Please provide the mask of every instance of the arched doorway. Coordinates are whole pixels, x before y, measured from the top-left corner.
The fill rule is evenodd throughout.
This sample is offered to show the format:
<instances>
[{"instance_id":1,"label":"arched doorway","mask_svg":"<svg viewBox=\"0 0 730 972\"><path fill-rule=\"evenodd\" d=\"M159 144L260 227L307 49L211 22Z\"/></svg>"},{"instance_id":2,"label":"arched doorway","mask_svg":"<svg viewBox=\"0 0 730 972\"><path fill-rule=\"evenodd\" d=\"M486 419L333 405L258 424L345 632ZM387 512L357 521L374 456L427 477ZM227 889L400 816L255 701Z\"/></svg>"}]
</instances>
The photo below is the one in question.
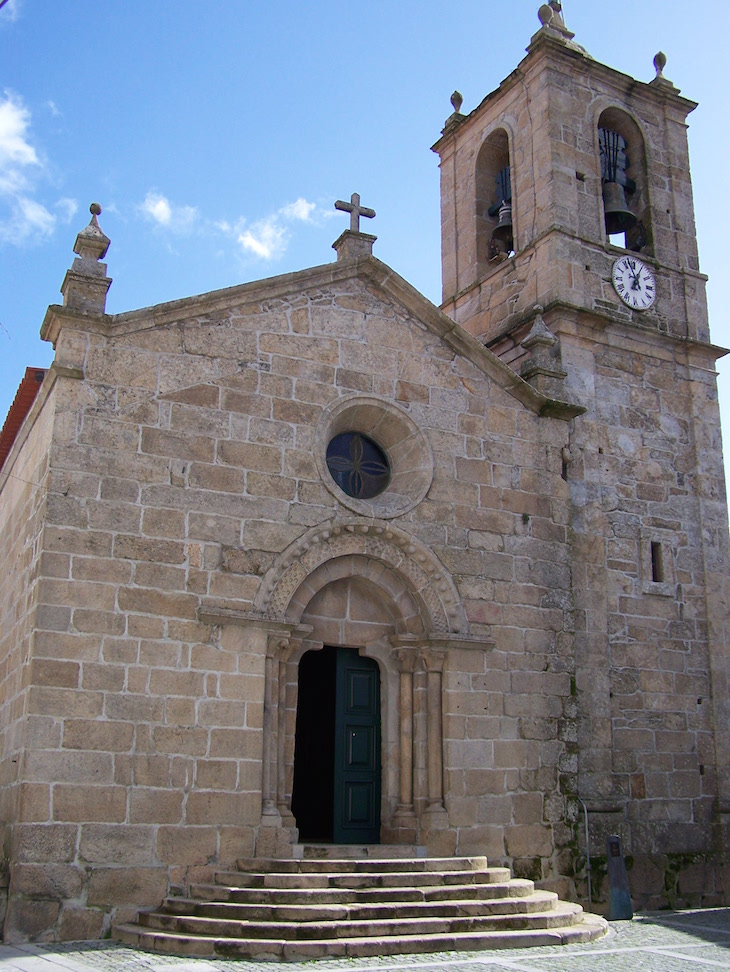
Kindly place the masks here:
<instances>
[{"instance_id":1,"label":"arched doorway","mask_svg":"<svg viewBox=\"0 0 730 972\"><path fill-rule=\"evenodd\" d=\"M326 646L322 650L305 652L299 664L298 695L292 807L302 841L368 844L380 842L381 744L380 707L380 672L376 661L358 654L357 649Z\"/></svg>"},{"instance_id":2,"label":"arched doorway","mask_svg":"<svg viewBox=\"0 0 730 972\"><path fill-rule=\"evenodd\" d=\"M375 661L379 670L380 744L374 747L380 758L380 799L372 801L380 815L380 833L374 836L386 843L418 843L421 827L428 833L449 827L443 796L442 669L450 647L478 645L468 636L468 622L452 578L431 550L417 538L389 522L356 520L314 527L283 552L262 581L254 606L271 629L266 662L262 788L262 824L256 838L256 856L275 856L298 840L315 841L325 827L305 824L304 833L296 833L307 792L300 783L305 749L295 758L300 701L318 698L316 674L313 678L314 690L299 686L300 665L306 653L324 651L323 646L350 646L349 651ZM350 835L343 839L364 843L367 838ZM293 801L295 764L297 768L297 798ZM280 840L275 828L287 829Z\"/></svg>"}]
</instances>

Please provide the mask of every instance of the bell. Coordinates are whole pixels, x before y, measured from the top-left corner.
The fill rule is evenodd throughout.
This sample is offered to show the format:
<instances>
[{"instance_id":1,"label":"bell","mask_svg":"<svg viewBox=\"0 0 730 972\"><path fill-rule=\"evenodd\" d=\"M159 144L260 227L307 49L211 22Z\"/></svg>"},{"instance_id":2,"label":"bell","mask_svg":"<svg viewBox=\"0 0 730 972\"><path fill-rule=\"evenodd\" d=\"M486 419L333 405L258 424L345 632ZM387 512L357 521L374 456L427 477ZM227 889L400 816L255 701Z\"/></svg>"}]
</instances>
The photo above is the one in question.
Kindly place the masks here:
<instances>
[{"instance_id":1,"label":"bell","mask_svg":"<svg viewBox=\"0 0 730 972\"><path fill-rule=\"evenodd\" d=\"M510 202L503 201L499 211L499 218L498 223L492 234L492 240L498 242L504 250L509 253L513 250L513 228Z\"/></svg>"},{"instance_id":2,"label":"bell","mask_svg":"<svg viewBox=\"0 0 730 972\"><path fill-rule=\"evenodd\" d=\"M623 187L618 182L608 181L603 183L602 191L604 206L606 233L610 236L630 230L637 223L637 216L628 208Z\"/></svg>"}]
</instances>

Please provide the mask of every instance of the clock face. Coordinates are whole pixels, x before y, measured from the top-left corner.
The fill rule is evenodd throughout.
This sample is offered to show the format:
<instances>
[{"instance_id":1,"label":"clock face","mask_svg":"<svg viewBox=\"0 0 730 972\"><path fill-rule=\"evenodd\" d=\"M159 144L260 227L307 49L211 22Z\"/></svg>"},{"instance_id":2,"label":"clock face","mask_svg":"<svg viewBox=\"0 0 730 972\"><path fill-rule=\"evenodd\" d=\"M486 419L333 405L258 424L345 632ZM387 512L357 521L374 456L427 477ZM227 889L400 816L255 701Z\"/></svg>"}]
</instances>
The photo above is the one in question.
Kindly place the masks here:
<instances>
[{"instance_id":1,"label":"clock face","mask_svg":"<svg viewBox=\"0 0 730 972\"><path fill-rule=\"evenodd\" d=\"M656 297L656 284L653 272L640 260L629 255L618 258L615 262L612 271L612 279L615 290L623 302L629 307L638 311L646 310L654 304Z\"/></svg>"}]
</instances>

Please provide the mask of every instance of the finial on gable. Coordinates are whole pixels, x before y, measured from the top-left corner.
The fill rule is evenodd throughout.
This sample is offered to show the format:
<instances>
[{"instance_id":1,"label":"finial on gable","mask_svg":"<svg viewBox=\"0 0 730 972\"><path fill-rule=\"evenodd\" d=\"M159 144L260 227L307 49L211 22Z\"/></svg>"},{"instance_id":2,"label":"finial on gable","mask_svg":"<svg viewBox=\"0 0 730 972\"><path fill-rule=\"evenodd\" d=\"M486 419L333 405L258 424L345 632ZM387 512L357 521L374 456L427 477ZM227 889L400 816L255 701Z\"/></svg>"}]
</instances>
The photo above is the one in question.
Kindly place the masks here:
<instances>
[{"instance_id":1,"label":"finial on gable","mask_svg":"<svg viewBox=\"0 0 730 972\"><path fill-rule=\"evenodd\" d=\"M523 361L520 371L521 377L550 399L560 400L564 397L563 382L567 375L562 366L560 340L549 330L542 317L543 307L538 304L533 307L534 318L532 327L526 338L520 344L530 355Z\"/></svg>"},{"instance_id":2,"label":"finial on gable","mask_svg":"<svg viewBox=\"0 0 730 972\"><path fill-rule=\"evenodd\" d=\"M104 233L99 225L97 217L101 214L103 208L97 203L92 203L90 207L91 219L87 227L78 234L74 246L74 252L78 255L65 277L61 289L64 299L64 306L88 314L105 314L106 295L112 280L106 275L107 265L100 262L105 256L111 241Z\"/></svg>"},{"instance_id":3,"label":"finial on gable","mask_svg":"<svg viewBox=\"0 0 730 972\"><path fill-rule=\"evenodd\" d=\"M541 29L533 37L527 51L531 49L536 40L547 34L556 39L560 39L569 47L583 54L587 53L584 48L573 41L575 34L566 28L563 12L563 6L561 0L550 0L550 2L542 4L539 8L537 16L541 24Z\"/></svg>"},{"instance_id":4,"label":"finial on gable","mask_svg":"<svg viewBox=\"0 0 730 972\"><path fill-rule=\"evenodd\" d=\"M679 93L679 90L664 76L663 72L667 62L667 57L661 50L654 56L653 63L656 74L655 78L650 83L650 85Z\"/></svg>"},{"instance_id":5,"label":"finial on gable","mask_svg":"<svg viewBox=\"0 0 730 972\"><path fill-rule=\"evenodd\" d=\"M456 128L465 120L466 116L461 113L461 109L463 102L463 96L458 90L454 90L451 96L450 100L453 110L452 114L448 117L442 130L442 135L451 133Z\"/></svg>"},{"instance_id":6,"label":"finial on gable","mask_svg":"<svg viewBox=\"0 0 730 972\"><path fill-rule=\"evenodd\" d=\"M97 217L102 213L102 206L94 201L90 206L91 219L87 227L78 234L74 247L74 252L80 256L82 260L90 260L96 262L104 258L111 241L100 228Z\"/></svg>"},{"instance_id":7,"label":"finial on gable","mask_svg":"<svg viewBox=\"0 0 730 972\"><path fill-rule=\"evenodd\" d=\"M542 27L556 32L562 35L567 39L572 39L575 35L571 32L567 30L564 20L562 10L562 3L558 0L551 0L541 6L538 11L538 18Z\"/></svg>"},{"instance_id":8,"label":"finial on gable","mask_svg":"<svg viewBox=\"0 0 730 972\"><path fill-rule=\"evenodd\" d=\"M549 5L552 9L562 25L565 26L562 11L562 4L561 0L549 0Z\"/></svg>"},{"instance_id":9,"label":"finial on gable","mask_svg":"<svg viewBox=\"0 0 730 972\"><path fill-rule=\"evenodd\" d=\"M653 85L657 88L662 88L668 92L673 92L679 95L679 88L676 88L669 79L664 77L664 69L667 65L667 56L662 50L654 55L654 69L657 75L648 83Z\"/></svg>"}]
</instances>

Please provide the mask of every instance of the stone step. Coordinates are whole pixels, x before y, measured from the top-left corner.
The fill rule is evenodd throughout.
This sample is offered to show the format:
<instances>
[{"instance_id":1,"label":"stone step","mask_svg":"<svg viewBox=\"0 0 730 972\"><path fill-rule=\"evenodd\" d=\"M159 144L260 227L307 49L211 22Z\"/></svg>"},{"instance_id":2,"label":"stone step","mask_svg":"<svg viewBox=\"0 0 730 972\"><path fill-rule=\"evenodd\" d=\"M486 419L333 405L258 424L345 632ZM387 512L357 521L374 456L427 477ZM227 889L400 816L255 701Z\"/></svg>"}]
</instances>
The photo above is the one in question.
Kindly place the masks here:
<instances>
[{"instance_id":1,"label":"stone step","mask_svg":"<svg viewBox=\"0 0 730 972\"><path fill-rule=\"evenodd\" d=\"M125 943L152 951L185 956L297 961L319 958L367 957L385 955L426 953L438 951L476 950L585 943L606 935L607 923L599 916L587 914L579 923L563 927L514 930L499 930L475 933L428 934L368 938L311 940L303 942L278 939L262 939L198 937L159 930L145 929L135 924L120 924L114 928L114 935Z\"/></svg>"},{"instance_id":2,"label":"stone step","mask_svg":"<svg viewBox=\"0 0 730 972\"><path fill-rule=\"evenodd\" d=\"M399 919L425 917L444 917L451 918L482 915L486 912L484 899L461 900L456 902L434 900L417 902L324 904L305 903L293 904L259 904L196 900L189 898L166 898L159 912L170 915L216 918L231 921L258 921L269 919L273 921L298 922L365 920ZM489 914L507 914L544 912L556 906L558 899L554 892L540 891L525 895L495 899L489 902Z\"/></svg>"},{"instance_id":3,"label":"stone step","mask_svg":"<svg viewBox=\"0 0 730 972\"><path fill-rule=\"evenodd\" d=\"M368 859L427 858L427 850L425 846L392 844L359 845L324 843L293 844L293 857L299 859L325 859L332 858L340 860L347 858L362 860Z\"/></svg>"},{"instance_id":4,"label":"stone step","mask_svg":"<svg viewBox=\"0 0 730 972\"><path fill-rule=\"evenodd\" d=\"M337 939L404 937L423 935L443 935L508 930L542 929L569 926L580 922L582 918L581 906L564 903L557 905L553 902L547 911L532 914L484 915L453 917L388 918L380 920L359 920L296 922L260 921L239 921L207 917L176 915L154 912L139 915L139 924L144 928L217 938L278 939L293 941Z\"/></svg>"},{"instance_id":5,"label":"stone step","mask_svg":"<svg viewBox=\"0 0 730 972\"><path fill-rule=\"evenodd\" d=\"M287 960L345 956L387 955L448 949L483 948L591 940L606 932L604 919L585 915L579 905L562 902L553 892L536 891L532 881L511 878L508 868L488 867L484 856L431 860L404 855L399 858L375 857L359 860L345 855L282 861L240 860L240 870L216 872L212 883L191 885L188 897L166 898L158 910L138 913L137 922L117 926L115 935L140 947L177 954Z\"/></svg>"},{"instance_id":6,"label":"stone step","mask_svg":"<svg viewBox=\"0 0 730 972\"><path fill-rule=\"evenodd\" d=\"M334 888L309 889L291 888L249 888L219 884L193 884L190 888L190 897L205 901L220 901L269 905L302 904L342 904L362 902L388 902L455 901L467 899L491 900L529 894L534 891L534 882L523 879L510 879L482 884L452 885L444 886L348 889Z\"/></svg>"},{"instance_id":7,"label":"stone step","mask_svg":"<svg viewBox=\"0 0 730 972\"><path fill-rule=\"evenodd\" d=\"M381 873L401 872L418 873L432 871L482 871L488 868L487 858L483 856L449 858L416 858L412 857L356 859L351 857L335 858L326 857L313 859L307 858L283 860L255 858L242 858L237 863L238 870L246 872L261 872L271 874L294 873L302 874L311 873Z\"/></svg>"},{"instance_id":8,"label":"stone step","mask_svg":"<svg viewBox=\"0 0 730 972\"><path fill-rule=\"evenodd\" d=\"M217 872L215 881L230 887L320 889L331 887L340 888L366 888L426 886L456 884L479 884L498 883L509 879L510 873L507 868L486 868L479 870L432 870L421 872L406 871L349 873L328 871L319 873L275 873L256 871Z\"/></svg>"}]
</instances>

